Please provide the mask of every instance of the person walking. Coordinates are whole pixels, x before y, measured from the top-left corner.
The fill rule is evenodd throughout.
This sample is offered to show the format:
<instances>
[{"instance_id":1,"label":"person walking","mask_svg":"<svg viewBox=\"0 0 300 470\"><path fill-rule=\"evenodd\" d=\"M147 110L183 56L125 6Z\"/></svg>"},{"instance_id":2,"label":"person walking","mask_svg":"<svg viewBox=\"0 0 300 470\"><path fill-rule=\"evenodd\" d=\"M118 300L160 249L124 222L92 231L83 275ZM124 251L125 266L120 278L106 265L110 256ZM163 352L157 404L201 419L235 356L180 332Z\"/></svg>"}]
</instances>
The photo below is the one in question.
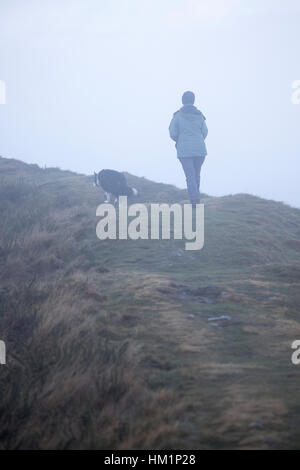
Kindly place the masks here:
<instances>
[{"instance_id":1,"label":"person walking","mask_svg":"<svg viewBox=\"0 0 300 470\"><path fill-rule=\"evenodd\" d=\"M195 98L194 92L186 91L182 97L182 102L183 106L177 111L174 114L169 127L170 138L176 142L175 146L177 151L177 157L180 161L185 174L187 186L190 202L194 205L200 203L200 178L201 168L204 162L207 152L205 141L208 133L205 116L194 106Z\"/></svg>"}]
</instances>

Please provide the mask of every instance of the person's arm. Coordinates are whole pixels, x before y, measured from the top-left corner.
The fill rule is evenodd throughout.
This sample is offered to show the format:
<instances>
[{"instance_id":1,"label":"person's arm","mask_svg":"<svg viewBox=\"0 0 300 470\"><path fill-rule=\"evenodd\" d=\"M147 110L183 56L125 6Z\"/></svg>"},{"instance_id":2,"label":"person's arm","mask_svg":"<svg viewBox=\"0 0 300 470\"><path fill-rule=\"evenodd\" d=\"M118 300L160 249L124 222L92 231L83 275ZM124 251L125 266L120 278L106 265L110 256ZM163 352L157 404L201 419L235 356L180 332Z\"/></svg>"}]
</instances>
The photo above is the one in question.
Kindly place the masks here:
<instances>
[{"instance_id":1,"label":"person's arm","mask_svg":"<svg viewBox=\"0 0 300 470\"><path fill-rule=\"evenodd\" d=\"M204 139L206 139L206 138L208 134L208 129L206 123L206 122L204 119L202 126L201 131Z\"/></svg>"},{"instance_id":2,"label":"person's arm","mask_svg":"<svg viewBox=\"0 0 300 470\"><path fill-rule=\"evenodd\" d=\"M169 132L171 139L177 142L179 134L178 123L177 117L175 116L174 115L169 126Z\"/></svg>"}]
</instances>

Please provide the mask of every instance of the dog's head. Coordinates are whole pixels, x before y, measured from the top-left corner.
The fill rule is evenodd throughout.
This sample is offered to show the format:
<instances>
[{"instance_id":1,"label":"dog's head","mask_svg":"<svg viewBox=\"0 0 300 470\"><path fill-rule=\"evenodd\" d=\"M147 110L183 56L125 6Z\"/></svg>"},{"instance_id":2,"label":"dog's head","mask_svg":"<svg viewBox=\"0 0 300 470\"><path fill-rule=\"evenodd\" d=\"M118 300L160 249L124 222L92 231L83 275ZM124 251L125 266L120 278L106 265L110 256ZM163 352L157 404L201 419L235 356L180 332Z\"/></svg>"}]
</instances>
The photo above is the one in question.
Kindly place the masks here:
<instances>
[{"instance_id":1,"label":"dog's head","mask_svg":"<svg viewBox=\"0 0 300 470\"><path fill-rule=\"evenodd\" d=\"M94 170L94 181L93 185L94 187L98 187L100 186L99 181L98 172L97 174Z\"/></svg>"}]
</instances>

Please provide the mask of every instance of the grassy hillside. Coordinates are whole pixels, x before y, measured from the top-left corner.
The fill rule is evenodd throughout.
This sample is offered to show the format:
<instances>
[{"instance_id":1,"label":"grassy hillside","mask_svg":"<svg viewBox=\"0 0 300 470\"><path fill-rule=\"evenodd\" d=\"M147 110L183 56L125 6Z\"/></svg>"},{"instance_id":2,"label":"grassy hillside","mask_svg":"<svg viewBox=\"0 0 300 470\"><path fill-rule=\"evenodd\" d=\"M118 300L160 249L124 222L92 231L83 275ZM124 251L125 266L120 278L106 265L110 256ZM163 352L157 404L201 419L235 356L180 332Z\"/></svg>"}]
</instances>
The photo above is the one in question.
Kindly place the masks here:
<instances>
[{"instance_id":1,"label":"grassy hillside","mask_svg":"<svg viewBox=\"0 0 300 470\"><path fill-rule=\"evenodd\" d=\"M39 449L147 449L300 448L300 368L291 364L291 343L300 337L300 211L282 204L243 194L219 198L205 197L205 245L202 251L184 251L184 241L98 240L95 231L97 222L96 209L104 195L92 186L92 177L52 168L44 169L15 160L0 158L0 339L5 340L7 348L7 365L0 366L0 449L28 448ZM170 186L127 175L128 181L140 191L139 202L184 202L186 192Z\"/></svg>"}]
</instances>

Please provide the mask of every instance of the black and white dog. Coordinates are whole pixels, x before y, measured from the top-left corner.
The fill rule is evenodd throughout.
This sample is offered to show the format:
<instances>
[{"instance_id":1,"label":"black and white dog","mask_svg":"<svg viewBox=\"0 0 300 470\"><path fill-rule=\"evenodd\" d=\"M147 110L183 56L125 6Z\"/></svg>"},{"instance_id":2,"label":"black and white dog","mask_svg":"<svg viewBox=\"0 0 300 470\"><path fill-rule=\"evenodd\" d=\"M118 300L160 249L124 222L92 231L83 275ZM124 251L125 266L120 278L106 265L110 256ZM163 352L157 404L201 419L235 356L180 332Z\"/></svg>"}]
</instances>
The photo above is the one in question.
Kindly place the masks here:
<instances>
[{"instance_id":1,"label":"black and white dog","mask_svg":"<svg viewBox=\"0 0 300 470\"><path fill-rule=\"evenodd\" d=\"M94 186L100 187L104 190L105 194L105 202L110 203L113 195L114 199L114 204L116 204L120 195L129 196L127 197L137 196L138 192L135 188L132 188L127 185L127 182L124 174L120 172L113 170L107 169L103 169L98 173L94 172Z\"/></svg>"}]
</instances>

